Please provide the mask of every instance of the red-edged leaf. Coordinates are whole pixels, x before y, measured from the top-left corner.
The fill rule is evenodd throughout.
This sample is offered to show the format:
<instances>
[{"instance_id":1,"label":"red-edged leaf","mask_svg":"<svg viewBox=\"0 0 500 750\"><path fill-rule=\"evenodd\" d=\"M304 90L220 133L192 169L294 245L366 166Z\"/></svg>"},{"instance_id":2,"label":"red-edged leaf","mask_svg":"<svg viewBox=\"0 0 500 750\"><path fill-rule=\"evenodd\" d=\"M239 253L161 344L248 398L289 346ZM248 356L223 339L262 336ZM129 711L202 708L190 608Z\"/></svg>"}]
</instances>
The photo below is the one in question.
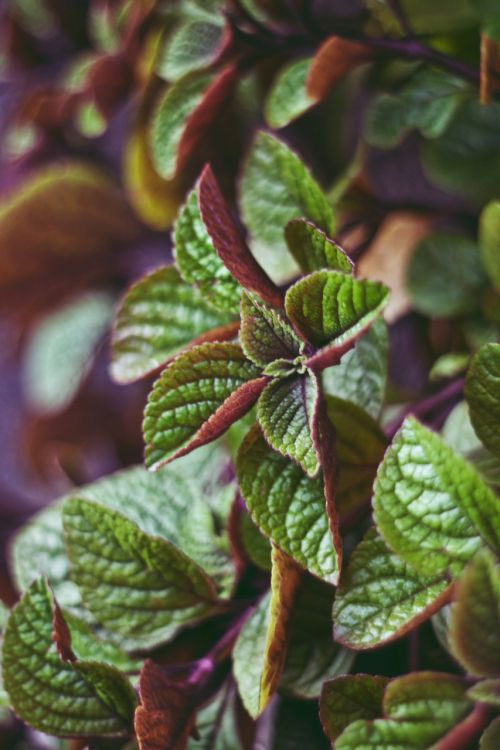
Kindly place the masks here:
<instances>
[{"instance_id":1,"label":"red-edged leaf","mask_svg":"<svg viewBox=\"0 0 500 750\"><path fill-rule=\"evenodd\" d=\"M313 61L307 80L307 92L311 98L322 101L350 70L362 63L373 59L374 55L373 49L363 44L332 35L320 47Z\"/></svg>"},{"instance_id":2,"label":"red-edged leaf","mask_svg":"<svg viewBox=\"0 0 500 750\"><path fill-rule=\"evenodd\" d=\"M266 302L272 306L278 308L283 306L283 296L281 292L255 260L241 235L232 218L228 207L211 168L208 164L202 174L199 187L200 208L203 220L219 256L236 280L245 288L256 293Z\"/></svg>"}]
</instances>

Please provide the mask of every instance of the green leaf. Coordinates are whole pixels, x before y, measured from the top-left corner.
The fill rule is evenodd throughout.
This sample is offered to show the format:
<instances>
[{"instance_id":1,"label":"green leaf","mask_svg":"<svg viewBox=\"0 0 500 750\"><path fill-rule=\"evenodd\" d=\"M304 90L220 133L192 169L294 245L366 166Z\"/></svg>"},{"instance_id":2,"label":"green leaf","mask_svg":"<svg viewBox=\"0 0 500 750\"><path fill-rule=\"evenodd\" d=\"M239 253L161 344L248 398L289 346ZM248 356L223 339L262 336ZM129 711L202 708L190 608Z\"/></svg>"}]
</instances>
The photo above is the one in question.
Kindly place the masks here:
<instances>
[{"instance_id":1,"label":"green leaf","mask_svg":"<svg viewBox=\"0 0 500 750\"><path fill-rule=\"evenodd\" d=\"M229 682L228 686L224 687L210 704L197 713L196 726L197 738L191 736L188 741L187 750L241 750L238 726L238 717L236 711L236 690Z\"/></svg>"},{"instance_id":2,"label":"green leaf","mask_svg":"<svg viewBox=\"0 0 500 750\"><path fill-rule=\"evenodd\" d=\"M333 396L339 396L343 399L352 402L357 406L363 409L375 419L379 417L384 402L388 370L389 339L387 325L383 319L375 320L372 326L357 342L353 350L346 353L338 365L325 369L322 376L324 390Z\"/></svg>"},{"instance_id":3,"label":"green leaf","mask_svg":"<svg viewBox=\"0 0 500 750\"><path fill-rule=\"evenodd\" d=\"M483 210L480 217L480 227L479 234L481 255L483 264L494 286L500 290L500 201L492 201Z\"/></svg>"},{"instance_id":4,"label":"green leaf","mask_svg":"<svg viewBox=\"0 0 500 750\"><path fill-rule=\"evenodd\" d=\"M333 211L321 189L299 157L283 143L269 134L259 131L244 166L241 187L241 204L243 220L249 230L252 252L276 282L289 281L299 270L287 251L283 229L290 220L301 217L309 219L330 236L334 228Z\"/></svg>"},{"instance_id":5,"label":"green leaf","mask_svg":"<svg viewBox=\"0 0 500 750\"><path fill-rule=\"evenodd\" d=\"M115 669L106 664L92 661L65 660L59 655L53 636L55 606L49 587L43 579L38 579L30 587L9 618L5 632L3 676L12 707L19 716L37 730L60 737L116 736L129 733L136 701L135 694L128 680Z\"/></svg>"},{"instance_id":6,"label":"green leaf","mask_svg":"<svg viewBox=\"0 0 500 750\"><path fill-rule=\"evenodd\" d=\"M130 657L113 642L108 640L103 640L104 634L97 634L89 624L68 611L64 610L62 614L65 621L69 628L71 636L71 649L79 660L103 662L117 668L122 672L138 674L140 670L140 662Z\"/></svg>"},{"instance_id":7,"label":"green leaf","mask_svg":"<svg viewBox=\"0 0 500 750\"><path fill-rule=\"evenodd\" d=\"M500 417L500 344L491 343L484 346L472 358L466 377L465 394L470 411L470 416L474 429L484 445L498 457L500 457L500 432L498 428Z\"/></svg>"},{"instance_id":8,"label":"green leaf","mask_svg":"<svg viewBox=\"0 0 500 750\"><path fill-rule=\"evenodd\" d=\"M450 352L440 356L434 363L429 374L429 378L432 382L455 377L462 373L467 367L469 360L469 354L466 352Z\"/></svg>"},{"instance_id":9,"label":"green leaf","mask_svg":"<svg viewBox=\"0 0 500 750\"><path fill-rule=\"evenodd\" d=\"M175 81L187 74L208 66L216 56L223 37L223 29L221 25L203 20L190 20L179 25L167 39L160 53L156 66L156 73L162 78L168 81Z\"/></svg>"},{"instance_id":10,"label":"green leaf","mask_svg":"<svg viewBox=\"0 0 500 750\"><path fill-rule=\"evenodd\" d=\"M387 718L372 721L358 720L351 724L338 738L335 745L336 750L392 750L402 748L411 748L415 750L426 750L432 746L460 721L471 710L472 705L466 697L464 681L457 677L433 672L421 672L410 674L392 681L386 688L383 703L384 712Z\"/></svg>"},{"instance_id":11,"label":"green leaf","mask_svg":"<svg viewBox=\"0 0 500 750\"><path fill-rule=\"evenodd\" d=\"M486 278L481 266L478 247L476 242L464 236L442 231L426 237L417 247L410 263L408 275L408 287L415 309L431 317L452 317L473 312L478 308L480 295L486 283Z\"/></svg>"},{"instance_id":12,"label":"green leaf","mask_svg":"<svg viewBox=\"0 0 500 750\"><path fill-rule=\"evenodd\" d=\"M486 34L496 41L500 41L500 11L495 0L468 0L468 4L475 12L479 18L482 28L482 32Z\"/></svg>"},{"instance_id":13,"label":"green leaf","mask_svg":"<svg viewBox=\"0 0 500 750\"><path fill-rule=\"evenodd\" d=\"M260 531L247 512L241 514L239 529L242 545L251 562L264 570L271 571L271 546L268 540Z\"/></svg>"},{"instance_id":14,"label":"green leaf","mask_svg":"<svg viewBox=\"0 0 500 750\"><path fill-rule=\"evenodd\" d=\"M314 375L307 373L273 380L262 392L257 405L257 416L266 440L273 449L297 462L310 477L316 476L320 469L320 459L313 440L314 421L319 397L318 381Z\"/></svg>"},{"instance_id":15,"label":"green leaf","mask_svg":"<svg viewBox=\"0 0 500 750\"><path fill-rule=\"evenodd\" d=\"M354 346L354 339L375 320L387 302L389 291L382 283L372 281L360 280L339 272L325 270L315 272L297 282L287 291L285 305L288 317L311 343L319 347L327 345L331 348L343 353L350 342ZM309 361L315 360L314 355Z\"/></svg>"},{"instance_id":16,"label":"green leaf","mask_svg":"<svg viewBox=\"0 0 500 750\"><path fill-rule=\"evenodd\" d=\"M495 718L483 733L480 740L479 750L497 750L500 743L500 717Z\"/></svg>"},{"instance_id":17,"label":"green leaf","mask_svg":"<svg viewBox=\"0 0 500 750\"><path fill-rule=\"evenodd\" d=\"M196 186L190 193L180 213L175 226L175 256L177 265L182 276L186 281L197 286L204 299L215 308L224 312L239 313L240 306L241 288L218 255L203 221L199 206L199 190Z\"/></svg>"},{"instance_id":18,"label":"green leaf","mask_svg":"<svg viewBox=\"0 0 500 750\"><path fill-rule=\"evenodd\" d=\"M323 483L321 477L310 479L300 468L269 448L259 428L255 426L249 433L240 447L237 462L237 474L241 492L254 521L263 533L301 565L315 575L329 582L336 582L338 577L338 561L331 537L325 502Z\"/></svg>"},{"instance_id":19,"label":"green leaf","mask_svg":"<svg viewBox=\"0 0 500 750\"><path fill-rule=\"evenodd\" d=\"M426 34L447 33L476 25L477 19L470 6L470 0L440 0L439 4L432 0L404 0L404 9L412 28L419 34ZM393 7L388 0L366 0L365 3L372 14L374 20L381 24L382 30L393 35L405 35L399 22L393 11Z\"/></svg>"},{"instance_id":20,"label":"green leaf","mask_svg":"<svg viewBox=\"0 0 500 750\"><path fill-rule=\"evenodd\" d=\"M317 270L327 269L340 271L349 274L354 270L352 262L343 250L321 230L312 223L304 219L294 219L287 224L285 231L285 237L289 250L304 273L311 273Z\"/></svg>"},{"instance_id":21,"label":"green leaf","mask_svg":"<svg viewBox=\"0 0 500 750\"><path fill-rule=\"evenodd\" d=\"M355 658L354 651L343 648L332 640L332 607L335 591L333 587L309 575L304 575L296 595L290 627L290 637L286 662L280 685L281 691L303 699L315 699L319 697L324 680L348 672Z\"/></svg>"},{"instance_id":22,"label":"green leaf","mask_svg":"<svg viewBox=\"0 0 500 750\"><path fill-rule=\"evenodd\" d=\"M273 84L266 100L264 114L267 123L271 129L281 129L303 114L316 103L314 98L310 97L307 91L306 84L313 58L307 57L298 60L294 60L283 67L279 72Z\"/></svg>"},{"instance_id":23,"label":"green leaf","mask_svg":"<svg viewBox=\"0 0 500 750\"><path fill-rule=\"evenodd\" d=\"M96 349L111 321L112 313L112 301L107 294L100 293L88 293L77 298L43 318L31 332L24 356L23 376L26 394L29 401L36 411L48 414L60 412L70 405L91 368Z\"/></svg>"},{"instance_id":24,"label":"green leaf","mask_svg":"<svg viewBox=\"0 0 500 750\"><path fill-rule=\"evenodd\" d=\"M323 686L320 702L320 718L325 731L330 740L334 742L345 729L353 722L362 719L368 720L375 719L383 715L383 695L390 678L368 675L344 675L328 681Z\"/></svg>"},{"instance_id":25,"label":"green leaf","mask_svg":"<svg viewBox=\"0 0 500 750\"><path fill-rule=\"evenodd\" d=\"M468 404L463 400L451 411L442 429L442 435L445 441L455 450L463 454L478 470L488 483L494 486L500 486L500 460L484 447L473 428L470 418Z\"/></svg>"},{"instance_id":26,"label":"green leaf","mask_svg":"<svg viewBox=\"0 0 500 750\"><path fill-rule=\"evenodd\" d=\"M385 93L377 97L369 109L365 133L366 140L370 145L381 148L393 148L401 143L410 130L415 129L419 130L425 138L433 139L444 133L470 87L461 79L441 70L424 68L417 72L401 90L394 94Z\"/></svg>"},{"instance_id":27,"label":"green leaf","mask_svg":"<svg viewBox=\"0 0 500 750\"><path fill-rule=\"evenodd\" d=\"M500 677L500 565L489 552L483 550L475 556L462 575L457 585L450 625L450 635L452 651L469 673L479 677Z\"/></svg>"},{"instance_id":28,"label":"green leaf","mask_svg":"<svg viewBox=\"0 0 500 750\"><path fill-rule=\"evenodd\" d=\"M128 648L149 648L173 637L182 625L214 613L216 597L215 584L198 565L179 549L164 539L146 534L120 513L89 501L75 498L64 503L63 522L72 578L78 585L85 605L99 622L110 631L123 637Z\"/></svg>"},{"instance_id":29,"label":"green leaf","mask_svg":"<svg viewBox=\"0 0 500 750\"><path fill-rule=\"evenodd\" d=\"M497 706L500 706L500 678L496 679L489 679L478 682L468 690L468 695L472 700Z\"/></svg>"},{"instance_id":30,"label":"green leaf","mask_svg":"<svg viewBox=\"0 0 500 750\"><path fill-rule=\"evenodd\" d=\"M440 437L420 424L415 418L409 416L395 437L380 467L374 489L374 515L376 524L385 540L394 552L423 575L436 575L445 574L458 575L477 550L486 542L494 549L500 549L500 527L499 500L484 482L474 467L445 444Z\"/></svg>"},{"instance_id":31,"label":"green leaf","mask_svg":"<svg viewBox=\"0 0 500 750\"><path fill-rule=\"evenodd\" d=\"M264 303L254 294L244 292L241 304L241 318L240 341L246 356L256 364L263 367L280 359L293 360L302 352L304 345L279 311L270 307Z\"/></svg>"},{"instance_id":32,"label":"green leaf","mask_svg":"<svg viewBox=\"0 0 500 750\"><path fill-rule=\"evenodd\" d=\"M446 131L439 138L424 142L422 155L425 171L433 182L444 189L470 198L477 204L481 205L499 196L500 166L497 159L498 140L500 136L500 103L492 102L486 107L475 97L461 106Z\"/></svg>"},{"instance_id":33,"label":"green leaf","mask_svg":"<svg viewBox=\"0 0 500 750\"><path fill-rule=\"evenodd\" d=\"M218 344L208 343L196 347L178 356L166 369L154 385L146 407L143 427L146 446L145 458L147 467L156 469L168 462L221 435L231 424L242 416L250 409L266 382L265 378L259 378L260 370L246 359L241 348L235 344Z\"/></svg>"},{"instance_id":34,"label":"green leaf","mask_svg":"<svg viewBox=\"0 0 500 750\"><path fill-rule=\"evenodd\" d=\"M231 317L214 311L191 285L183 282L175 268L170 266L155 271L136 282L127 292L118 311L112 339L112 354L111 373L114 380L120 383L128 383L149 374L165 363L182 349L211 329L217 328L222 339L237 333L230 327L224 328L231 321ZM212 340L217 340L217 331L210 333Z\"/></svg>"},{"instance_id":35,"label":"green leaf","mask_svg":"<svg viewBox=\"0 0 500 750\"><path fill-rule=\"evenodd\" d=\"M285 661L290 621L292 614L295 593L300 582L301 572L297 565L286 555L277 548L273 547L272 562L271 591L262 598L241 631L233 652L233 671L244 706L253 718L257 718L266 708L278 686Z\"/></svg>"},{"instance_id":36,"label":"green leaf","mask_svg":"<svg viewBox=\"0 0 500 750\"><path fill-rule=\"evenodd\" d=\"M427 577L419 575L389 550L375 529L371 529L353 553L341 579L333 609L335 639L354 649L368 649L403 635L438 610L449 597L449 582L436 575Z\"/></svg>"}]
</instances>

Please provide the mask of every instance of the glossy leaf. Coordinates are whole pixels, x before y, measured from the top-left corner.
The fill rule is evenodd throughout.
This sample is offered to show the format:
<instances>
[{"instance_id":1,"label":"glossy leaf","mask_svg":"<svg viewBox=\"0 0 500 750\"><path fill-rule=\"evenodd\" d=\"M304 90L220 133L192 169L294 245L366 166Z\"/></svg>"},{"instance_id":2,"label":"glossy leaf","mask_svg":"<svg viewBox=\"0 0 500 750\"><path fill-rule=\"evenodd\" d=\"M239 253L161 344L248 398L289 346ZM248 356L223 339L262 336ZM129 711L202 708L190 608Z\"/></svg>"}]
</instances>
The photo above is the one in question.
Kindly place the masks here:
<instances>
[{"instance_id":1,"label":"glossy leaf","mask_svg":"<svg viewBox=\"0 0 500 750\"><path fill-rule=\"evenodd\" d=\"M500 201L492 201L483 210L480 217L480 246L482 261L485 268L494 286L500 290Z\"/></svg>"},{"instance_id":2,"label":"glossy leaf","mask_svg":"<svg viewBox=\"0 0 500 750\"><path fill-rule=\"evenodd\" d=\"M191 20L180 24L167 39L159 57L156 67L157 74L168 81L176 81L187 73L207 67L216 56L222 40L223 30L220 25L207 21L201 20Z\"/></svg>"},{"instance_id":3,"label":"glossy leaf","mask_svg":"<svg viewBox=\"0 0 500 750\"><path fill-rule=\"evenodd\" d=\"M500 344L491 343L484 346L472 358L467 374L465 389L465 395L470 411L470 417L475 430L484 445L498 457L500 457L500 432L499 428L500 410Z\"/></svg>"},{"instance_id":4,"label":"glossy leaf","mask_svg":"<svg viewBox=\"0 0 500 750\"><path fill-rule=\"evenodd\" d=\"M417 574L398 557L391 552L375 529L371 529L355 550L341 579L333 609L335 639L351 648L364 649L372 648L403 635L436 612L450 597L449 583L437 575L425 577Z\"/></svg>"},{"instance_id":5,"label":"glossy leaf","mask_svg":"<svg viewBox=\"0 0 500 750\"><path fill-rule=\"evenodd\" d=\"M340 271L348 274L353 272L353 266L352 262L343 250L321 230L316 227L313 223L304 219L295 219L286 224L285 235L289 250L304 273L311 273L317 270L328 269Z\"/></svg>"},{"instance_id":6,"label":"glossy leaf","mask_svg":"<svg viewBox=\"0 0 500 750\"><path fill-rule=\"evenodd\" d=\"M126 383L141 378L154 371L182 349L206 334L207 340L223 340L234 337L237 331L230 323L232 317L214 311L190 285L183 282L175 268L170 266L155 271L136 282L126 294L118 310L112 341L112 356L111 373L115 382Z\"/></svg>"},{"instance_id":7,"label":"glossy leaf","mask_svg":"<svg viewBox=\"0 0 500 750\"><path fill-rule=\"evenodd\" d=\"M475 556L462 575L457 585L450 626L450 638L453 652L469 673L479 677L500 677L500 565L489 552L484 551Z\"/></svg>"},{"instance_id":8,"label":"glossy leaf","mask_svg":"<svg viewBox=\"0 0 500 750\"><path fill-rule=\"evenodd\" d=\"M299 117L315 104L315 99L308 94L306 84L312 61L311 56L290 62L280 70L274 81L266 101L264 114L267 124L274 129L280 129Z\"/></svg>"},{"instance_id":9,"label":"glossy leaf","mask_svg":"<svg viewBox=\"0 0 500 750\"><path fill-rule=\"evenodd\" d=\"M362 674L360 675L345 675L325 682L321 693L320 706L320 717L326 733L332 742L353 722L361 719L370 720L383 716L383 698L385 689L389 681L389 678Z\"/></svg>"},{"instance_id":10,"label":"glossy leaf","mask_svg":"<svg viewBox=\"0 0 500 750\"><path fill-rule=\"evenodd\" d=\"M440 437L423 426L414 417L408 417L395 437L380 467L374 490L374 516L377 527L393 551L423 575L458 575L477 550L486 542L494 549L499 549L500 527L499 500L484 482L474 467L446 445Z\"/></svg>"},{"instance_id":11,"label":"glossy leaf","mask_svg":"<svg viewBox=\"0 0 500 750\"><path fill-rule=\"evenodd\" d=\"M273 449L297 462L310 477L316 476L320 468L320 458L313 440L314 422L318 406L319 392L318 384L314 375L307 373L303 375L293 375L285 378L275 379L266 386L259 399L257 407L257 417L266 440Z\"/></svg>"},{"instance_id":12,"label":"glossy leaf","mask_svg":"<svg viewBox=\"0 0 500 750\"><path fill-rule=\"evenodd\" d=\"M167 462L219 437L235 421L244 415L253 405L268 379L260 377L260 370L246 359L240 347L235 344L215 344L209 343L198 346L180 355L169 365L155 384L150 394L146 408L143 428L146 444L146 463L149 468L158 468Z\"/></svg>"},{"instance_id":13,"label":"glossy leaf","mask_svg":"<svg viewBox=\"0 0 500 750\"><path fill-rule=\"evenodd\" d=\"M240 341L246 356L256 364L263 367L279 359L294 360L301 352L304 345L279 311L268 306L261 302L255 294L243 293L241 305L241 318Z\"/></svg>"},{"instance_id":14,"label":"glossy leaf","mask_svg":"<svg viewBox=\"0 0 500 750\"><path fill-rule=\"evenodd\" d=\"M290 220L301 217L309 219L330 236L334 227L333 212L323 192L299 157L282 142L268 133L259 132L244 165L241 187L241 204L243 220L249 231L252 251L276 282L287 281L295 275L297 267L288 253L282 230Z\"/></svg>"},{"instance_id":15,"label":"glossy leaf","mask_svg":"<svg viewBox=\"0 0 500 750\"><path fill-rule=\"evenodd\" d=\"M40 731L61 737L115 736L129 733L135 702L135 694L127 679L111 666L93 661L78 661L71 653L71 639L66 645L70 658L62 659L53 640L55 604L49 588L42 578L32 584L10 616L5 633L3 675L6 689L16 714Z\"/></svg>"},{"instance_id":16,"label":"glossy leaf","mask_svg":"<svg viewBox=\"0 0 500 750\"><path fill-rule=\"evenodd\" d=\"M181 274L185 281L197 286L204 299L216 309L238 314L239 310L241 291L241 287L219 257L203 221L198 203L199 199L199 192L196 186L190 193L180 213L175 226L175 256L177 265Z\"/></svg>"},{"instance_id":17,"label":"glossy leaf","mask_svg":"<svg viewBox=\"0 0 500 750\"><path fill-rule=\"evenodd\" d=\"M331 537L325 503L323 483L321 478L311 479L298 467L269 448L259 428L255 427L249 433L240 447L237 462L237 474L241 492L254 521L263 533L304 568L328 582L336 582L338 577L338 561Z\"/></svg>"}]
</instances>

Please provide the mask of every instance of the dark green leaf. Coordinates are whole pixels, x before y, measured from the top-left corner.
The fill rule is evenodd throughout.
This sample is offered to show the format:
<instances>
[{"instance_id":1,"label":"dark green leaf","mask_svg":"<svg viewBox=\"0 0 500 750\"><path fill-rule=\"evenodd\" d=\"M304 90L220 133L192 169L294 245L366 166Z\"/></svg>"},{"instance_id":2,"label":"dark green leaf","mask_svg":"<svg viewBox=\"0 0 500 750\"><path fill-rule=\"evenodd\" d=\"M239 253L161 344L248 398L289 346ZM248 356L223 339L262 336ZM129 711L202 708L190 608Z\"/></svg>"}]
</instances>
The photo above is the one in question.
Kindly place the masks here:
<instances>
[{"instance_id":1,"label":"dark green leaf","mask_svg":"<svg viewBox=\"0 0 500 750\"><path fill-rule=\"evenodd\" d=\"M197 738L191 736L188 741L187 750L241 750L241 744L237 722L236 703L235 699L236 695L234 687L230 683L223 688L212 702L198 713L196 719L196 726Z\"/></svg>"},{"instance_id":2,"label":"dark green leaf","mask_svg":"<svg viewBox=\"0 0 500 750\"><path fill-rule=\"evenodd\" d=\"M256 295L245 292L242 297L241 308L241 318L240 341L246 356L256 364L264 367L268 364L280 359L293 360L301 353L304 345L279 311L271 308L260 300Z\"/></svg>"},{"instance_id":3,"label":"dark green leaf","mask_svg":"<svg viewBox=\"0 0 500 750\"><path fill-rule=\"evenodd\" d=\"M500 717L493 720L484 732L481 737L479 746L479 750L497 750L500 744Z\"/></svg>"},{"instance_id":4,"label":"dark green leaf","mask_svg":"<svg viewBox=\"0 0 500 750\"><path fill-rule=\"evenodd\" d=\"M312 223L304 219L295 219L286 224L285 235L289 250L304 273L311 273L317 270L327 269L341 271L348 274L353 272L353 264L344 251L321 230Z\"/></svg>"},{"instance_id":5,"label":"dark green leaf","mask_svg":"<svg viewBox=\"0 0 500 750\"><path fill-rule=\"evenodd\" d=\"M470 411L470 418L477 434L486 447L500 458L500 344L491 343L484 346L472 358L467 374L465 389L465 395Z\"/></svg>"},{"instance_id":6,"label":"dark green leaf","mask_svg":"<svg viewBox=\"0 0 500 750\"><path fill-rule=\"evenodd\" d=\"M252 562L259 567L265 570L271 570L271 546L267 538L264 537L248 513L243 513L241 517L240 526L240 530L241 540L246 553Z\"/></svg>"},{"instance_id":7,"label":"dark green leaf","mask_svg":"<svg viewBox=\"0 0 500 750\"><path fill-rule=\"evenodd\" d=\"M370 720L383 716L382 704L385 689L389 681L388 678L369 675L361 675L349 676L345 675L330 680L323 685L320 702L320 717L326 733L333 742L352 723L360 719Z\"/></svg>"},{"instance_id":8,"label":"dark green leaf","mask_svg":"<svg viewBox=\"0 0 500 750\"><path fill-rule=\"evenodd\" d=\"M500 201L495 201L488 204L481 213L480 220L480 247L483 264L494 286L500 290Z\"/></svg>"},{"instance_id":9,"label":"dark green leaf","mask_svg":"<svg viewBox=\"0 0 500 750\"><path fill-rule=\"evenodd\" d=\"M315 103L315 99L310 97L306 88L306 83L312 61L311 56L290 62L280 70L267 97L264 114L267 124L274 129L280 129L299 117Z\"/></svg>"}]
</instances>

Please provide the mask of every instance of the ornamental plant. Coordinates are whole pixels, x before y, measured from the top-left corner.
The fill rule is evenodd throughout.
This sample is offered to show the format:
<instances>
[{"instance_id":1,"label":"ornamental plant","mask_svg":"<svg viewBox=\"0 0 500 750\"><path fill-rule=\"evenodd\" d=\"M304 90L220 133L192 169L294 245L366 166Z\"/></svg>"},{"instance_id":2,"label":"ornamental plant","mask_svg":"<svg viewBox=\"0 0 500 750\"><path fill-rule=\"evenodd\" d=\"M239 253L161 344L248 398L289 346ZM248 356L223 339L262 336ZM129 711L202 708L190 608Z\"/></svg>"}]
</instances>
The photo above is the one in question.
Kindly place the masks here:
<instances>
[{"instance_id":1,"label":"ornamental plant","mask_svg":"<svg viewBox=\"0 0 500 750\"><path fill-rule=\"evenodd\" d=\"M500 16L496 4L478 0L332 3L258 0L100 1L78 4L83 38L59 2L19 2L2 16L8 70L26 65L28 82L3 129L10 194L0 209L0 283L11 325L19 336L34 465L64 481L65 493L10 536L8 557L15 595L1 608L2 664L0 725L14 748L19 737L38 748L42 732L52 747L99 750L293 750L497 750L500 746L500 141ZM27 60L54 64L46 39L59 40L58 77L48 85ZM127 109L118 178L108 149ZM92 470L92 458L109 448L111 468ZM140 430L131 404L141 404L141 459L134 444Z\"/></svg>"}]
</instances>

